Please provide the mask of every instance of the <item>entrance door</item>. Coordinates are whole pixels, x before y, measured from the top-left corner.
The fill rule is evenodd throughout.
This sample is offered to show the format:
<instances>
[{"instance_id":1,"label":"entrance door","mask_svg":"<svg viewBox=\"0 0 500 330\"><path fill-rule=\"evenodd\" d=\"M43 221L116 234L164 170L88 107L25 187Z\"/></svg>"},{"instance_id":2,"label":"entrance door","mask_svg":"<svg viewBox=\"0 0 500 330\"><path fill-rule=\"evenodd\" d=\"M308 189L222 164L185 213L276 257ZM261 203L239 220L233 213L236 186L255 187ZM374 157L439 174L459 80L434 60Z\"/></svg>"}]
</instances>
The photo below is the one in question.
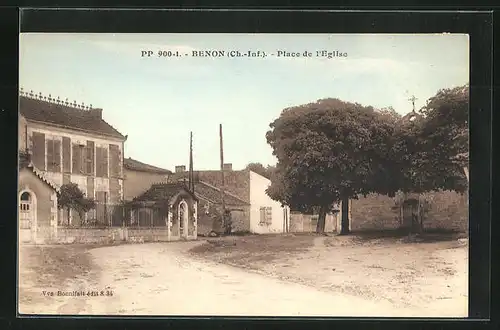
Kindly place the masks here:
<instances>
[{"instance_id":1,"label":"entrance door","mask_svg":"<svg viewBox=\"0 0 500 330\"><path fill-rule=\"evenodd\" d=\"M411 199L404 202L403 207L403 227L410 230L411 229L415 229L415 221L418 217L418 204L417 206L418 201L416 200Z\"/></svg>"},{"instance_id":2,"label":"entrance door","mask_svg":"<svg viewBox=\"0 0 500 330\"><path fill-rule=\"evenodd\" d=\"M179 233L180 237L187 237L188 231L188 227L187 229L189 216L187 202L183 201L179 203Z\"/></svg>"},{"instance_id":3,"label":"entrance door","mask_svg":"<svg viewBox=\"0 0 500 330\"><path fill-rule=\"evenodd\" d=\"M29 192L23 192L20 198L19 207L19 234L20 242L32 242L32 227L34 224L34 214L33 199Z\"/></svg>"}]
</instances>

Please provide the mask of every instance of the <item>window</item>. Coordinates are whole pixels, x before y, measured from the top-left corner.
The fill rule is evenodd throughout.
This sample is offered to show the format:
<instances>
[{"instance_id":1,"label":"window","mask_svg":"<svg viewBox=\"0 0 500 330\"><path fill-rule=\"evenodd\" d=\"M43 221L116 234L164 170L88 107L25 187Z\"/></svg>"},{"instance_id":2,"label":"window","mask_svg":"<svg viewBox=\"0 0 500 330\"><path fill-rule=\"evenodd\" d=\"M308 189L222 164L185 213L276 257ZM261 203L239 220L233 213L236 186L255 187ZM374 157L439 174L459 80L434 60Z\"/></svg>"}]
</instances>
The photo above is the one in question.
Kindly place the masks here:
<instances>
[{"instance_id":1,"label":"window","mask_svg":"<svg viewBox=\"0 0 500 330\"><path fill-rule=\"evenodd\" d=\"M72 159L73 163L72 168L72 172L75 174L85 174L85 161L84 163L85 155L85 145L79 144L73 144L73 148Z\"/></svg>"},{"instance_id":2,"label":"window","mask_svg":"<svg viewBox=\"0 0 500 330\"><path fill-rule=\"evenodd\" d=\"M84 158L85 174L90 175L94 174L93 173L94 157L93 158L94 151L94 147L93 143L91 143L84 147Z\"/></svg>"},{"instance_id":3,"label":"window","mask_svg":"<svg viewBox=\"0 0 500 330\"><path fill-rule=\"evenodd\" d=\"M271 225L272 223L272 208L270 207L261 207L260 210L260 218L259 225Z\"/></svg>"},{"instance_id":4,"label":"window","mask_svg":"<svg viewBox=\"0 0 500 330\"><path fill-rule=\"evenodd\" d=\"M47 171L54 172L60 172L61 170L61 141L56 139L54 137L47 139Z\"/></svg>"},{"instance_id":5,"label":"window","mask_svg":"<svg viewBox=\"0 0 500 330\"><path fill-rule=\"evenodd\" d=\"M96 147L96 176L99 177L108 177L108 149L103 147Z\"/></svg>"}]
</instances>

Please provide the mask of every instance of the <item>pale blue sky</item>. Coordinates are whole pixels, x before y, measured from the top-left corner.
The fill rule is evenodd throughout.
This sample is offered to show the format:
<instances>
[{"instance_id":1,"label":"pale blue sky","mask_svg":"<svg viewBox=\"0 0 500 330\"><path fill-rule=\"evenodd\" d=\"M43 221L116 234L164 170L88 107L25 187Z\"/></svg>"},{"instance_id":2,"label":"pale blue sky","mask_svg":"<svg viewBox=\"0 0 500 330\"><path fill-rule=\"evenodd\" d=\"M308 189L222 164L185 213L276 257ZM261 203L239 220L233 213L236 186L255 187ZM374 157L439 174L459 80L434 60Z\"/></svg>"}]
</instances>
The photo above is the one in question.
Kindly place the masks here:
<instances>
[{"instance_id":1,"label":"pale blue sky","mask_svg":"<svg viewBox=\"0 0 500 330\"><path fill-rule=\"evenodd\" d=\"M219 123L223 124L225 162L233 163L233 168L240 169L250 162L274 164L275 159L264 137L271 123L285 107L312 102L322 98L332 97L378 107L392 106L402 115L412 109L408 97L413 93L418 99L415 106L420 107L441 88L449 88L469 82L469 44L467 35L448 34L434 35L345 35L209 34L22 34L20 38L20 86L25 89L103 108L103 118L128 137L125 146L125 157L131 157L150 164L174 170L174 165L188 165L189 132L194 131L194 169L219 169ZM182 54L201 49L232 50L260 50L271 53L281 50L298 52L322 50L348 52L347 58L279 58L271 56L264 58L143 58L140 51L148 49L156 52L160 50L179 50Z\"/></svg>"}]
</instances>

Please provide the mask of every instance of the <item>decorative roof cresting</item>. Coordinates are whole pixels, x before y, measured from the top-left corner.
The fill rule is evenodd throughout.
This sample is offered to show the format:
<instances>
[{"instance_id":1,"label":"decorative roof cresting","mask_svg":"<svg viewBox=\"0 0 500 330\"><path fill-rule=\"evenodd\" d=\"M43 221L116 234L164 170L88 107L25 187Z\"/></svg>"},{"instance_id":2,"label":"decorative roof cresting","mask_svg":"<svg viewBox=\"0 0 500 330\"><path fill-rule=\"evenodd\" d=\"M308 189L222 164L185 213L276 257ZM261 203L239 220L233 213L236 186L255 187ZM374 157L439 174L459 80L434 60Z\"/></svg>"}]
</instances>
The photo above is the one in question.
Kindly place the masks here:
<instances>
[{"instance_id":1,"label":"decorative roof cresting","mask_svg":"<svg viewBox=\"0 0 500 330\"><path fill-rule=\"evenodd\" d=\"M75 101L77 100L69 101L67 97L64 101L57 95L57 99L50 94L48 96L44 95L40 92L37 94L32 90L28 91L24 91L24 88L20 87L19 95L25 97L37 100L39 100L59 105L85 110L93 110L92 104L86 105L83 101L80 105Z\"/></svg>"}]
</instances>

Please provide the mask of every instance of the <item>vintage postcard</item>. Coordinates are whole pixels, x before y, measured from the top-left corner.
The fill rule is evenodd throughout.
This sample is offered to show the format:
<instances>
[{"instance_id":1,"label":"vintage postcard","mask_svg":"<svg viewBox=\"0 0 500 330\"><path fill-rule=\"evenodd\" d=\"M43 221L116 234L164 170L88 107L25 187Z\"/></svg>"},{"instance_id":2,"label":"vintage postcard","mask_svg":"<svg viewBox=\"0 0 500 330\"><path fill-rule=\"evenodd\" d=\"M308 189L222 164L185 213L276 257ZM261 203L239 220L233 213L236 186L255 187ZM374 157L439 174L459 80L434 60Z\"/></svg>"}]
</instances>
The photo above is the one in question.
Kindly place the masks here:
<instances>
[{"instance_id":1,"label":"vintage postcard","mask_svg":"<svg viewBox=\"0 0 500 330\"><path fill-rule=\"evenodd\" d=\"M20 42L18 222L18 311L20 315L243 316L402 317L467 317L468 310L468 187L469 35L460 34L94 34L21 33Z\"/></svg>"}]
</instances>

